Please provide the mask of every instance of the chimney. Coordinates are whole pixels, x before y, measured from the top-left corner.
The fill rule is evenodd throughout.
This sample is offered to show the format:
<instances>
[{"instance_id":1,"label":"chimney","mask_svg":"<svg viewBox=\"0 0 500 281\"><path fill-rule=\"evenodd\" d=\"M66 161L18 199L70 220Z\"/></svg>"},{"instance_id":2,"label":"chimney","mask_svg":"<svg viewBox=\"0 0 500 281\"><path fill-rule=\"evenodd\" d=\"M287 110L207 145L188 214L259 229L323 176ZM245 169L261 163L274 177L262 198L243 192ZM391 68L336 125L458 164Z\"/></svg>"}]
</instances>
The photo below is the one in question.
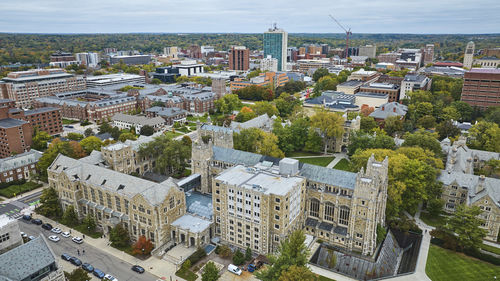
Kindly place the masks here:
<instances>
[{"instance_id":1,"label":"chimney","mask_svg":"<svg viewBox=\"0 0 500 281\"><path fill-rule=\"evenodd\" d=\"M382 106L382 111L385 111L385 106Z\"/></svg>"},{"instance_id":2,"label":"chimney","mask_svg":"<svg viewBox=\"0 0 500 281\"><path fill-rule=\"evenodd\" d=\"M396 108L394 106L393 111L394 112L396 112Z\"/></svg>"}]
</instances>

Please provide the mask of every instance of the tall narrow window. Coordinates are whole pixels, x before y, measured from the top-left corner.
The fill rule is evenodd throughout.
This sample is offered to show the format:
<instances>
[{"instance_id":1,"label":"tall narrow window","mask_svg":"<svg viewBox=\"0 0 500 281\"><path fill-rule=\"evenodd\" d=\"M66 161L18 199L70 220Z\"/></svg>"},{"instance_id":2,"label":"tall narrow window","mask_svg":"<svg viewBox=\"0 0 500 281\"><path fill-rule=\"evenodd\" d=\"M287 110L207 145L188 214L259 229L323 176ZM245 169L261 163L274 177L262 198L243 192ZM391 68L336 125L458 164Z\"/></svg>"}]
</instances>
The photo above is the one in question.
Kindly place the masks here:
<instances>
[{"instance_id":1,"label":"tall narrow window","mask_svg":"<svg viewBox=\"0 0 500 281\"><path fill-rule=\"evenodd\" d=\"M350 209L346 206L341 206L340 209L339 220L339 224L348 225L349 221L350 213Z\"/></svg>"},{"instance_id":2,"label":"tall narrow window","mask_svg":"<svg viewBox=\"0 0 500 281\"><path fill-rule=\"evenodd\" d=\"M325 204L324 217L324 219L329 221L333 221L334 215L334 205L331 203L329 202Z\"/></svg>"},{"instance_id":3,"label":"tall narrow window","mask_svg":"<svg viewBox=\"0 0 500 281\"><path fill-rule=\"evenodd\" d=\"M320 204L319 200L313 198L310 202L310 206L309 215L315 217L319 217L319 204Z\"/></svg>"}]
</instances>

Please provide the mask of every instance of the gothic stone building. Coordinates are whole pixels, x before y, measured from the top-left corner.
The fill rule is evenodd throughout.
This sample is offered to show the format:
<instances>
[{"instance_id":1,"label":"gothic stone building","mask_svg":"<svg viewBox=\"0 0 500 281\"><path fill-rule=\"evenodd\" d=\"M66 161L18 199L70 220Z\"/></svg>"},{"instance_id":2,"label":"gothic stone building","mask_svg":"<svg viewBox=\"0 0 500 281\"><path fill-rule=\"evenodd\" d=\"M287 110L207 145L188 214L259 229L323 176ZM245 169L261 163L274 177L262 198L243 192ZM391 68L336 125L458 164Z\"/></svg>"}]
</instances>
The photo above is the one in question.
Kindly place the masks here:
<instances>
[{"instance_id":1,"label":"gothic stone building","mask_svg":"<svg viewBox=\"0 0 500 281\"><path fill-rule=\"evenodd\" d=\"M366 168L357 173L342 171L298 162L297 173L293 175L301 180L284 188L274 187L271 180L263 181L260 185L268 190L269 195L248 187L248 183L237 177L230 180L226 173L242 175L253 173L255 177L271 173L277 178L291 176L276 171L280 171L280 159L232 149L232 131L227 128L210 125L202 125L199 130L199 139L192 142L192 172L201 176L201 185L198 190L204 193L211 193L213 201L216 233L222 236L224 242L246 248L248 242L254 251L265 254L273 251L280 239L295 227L300 227L308 233L334 245L353 251L358 251L366 255L374 254L376 247L376 232L377 224L384 225L388 178L387 179L388 159L378 163L371 156ZM288 192L284 189L299 190L304 193L298 217L291 224L280 226L279 231L272 222L276 221L275 214L281 218L288 215L280 210L291 210L291 201L286 201ZM256 195L263 200L260 213L264 216L261 223L255 222L255 217L247 218L246 214L254 216ZM255 243L256 228L266 240ZM230 204L240 209L232 210L237 218L232 218L229 209ZM247 209L247 196L252 196L251 203ZM202 135L211 135L207 141L202 140ZM279 190L280 197L269 190ZM275 211L278 202L279 212ZM305 188L298 187L305 183ZM237 236L231 235L232 230Z\"/></svg>"},{"instance_id":2,"label":"gothic stone building","mask_svg":"<svg viewBox=\"0 0 500 281\"><path fill-rule=\"evenodd\" d=\"M443 189L441 197L445 202L444 211L451 213L455 212L456 208L459 204L465 204L469 206L477 206L484 212L478 216L485 222L480 226L487 231L486 239L493 241L497 241L500 229L500 179L487 177L483 175L475 175L474 172L484 167L486 161L491 159L500 160L500 153L477 150L467 148L465 137L461 137L452 144L449 139L444 139L441 143L443 151L447 156L446 170L442 170L438 180L443 183Z\"/></svg>"},{"instance_id":3,"label":"gothic stone building","mask_svg":"<svg viewBox=\"0 0 500 281\"><path fill-rule=\"evenodd\" d=\"M157 248L172 239L172 223L186 213L186 203L183 190L179 188L172 178L160 183L156 183L108 169L99 165L92 164L89 159L73 159L60 154L54 161L48 169L49 186L57 190L64 211L69 206L73 206L79 218L82 219L88 215L95 218L98 228L107 233L117 224L121 224L128 230L132 241L136 241L140 236L144 236L152 241Z\"/></svg>"}]
</instances>

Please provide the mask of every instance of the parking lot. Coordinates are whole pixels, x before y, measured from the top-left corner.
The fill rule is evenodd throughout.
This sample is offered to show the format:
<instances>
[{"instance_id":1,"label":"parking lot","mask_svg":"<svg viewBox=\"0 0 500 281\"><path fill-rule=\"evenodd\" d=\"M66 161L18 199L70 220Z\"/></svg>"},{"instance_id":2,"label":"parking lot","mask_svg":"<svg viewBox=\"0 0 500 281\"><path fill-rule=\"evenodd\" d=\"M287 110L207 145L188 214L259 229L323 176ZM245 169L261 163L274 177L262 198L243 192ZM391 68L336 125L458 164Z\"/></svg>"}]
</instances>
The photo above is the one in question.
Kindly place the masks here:
<instances>
[{"instance_id":1,"label":"parking lot","mask_svg":"<svg viewBox=\"0 0 500 281\"><path fill-rule=\"evenodd\" d=\"M157 280L157 277L147 272L140 274L132 271L131 268L132 264L123 261L111 255L109 255L95 247L86 243L85 241L81 244L77 244L71 241L71 237L65 238L58 234L61 240L57 242L53 242L47 239L49 245L52 249L59 263L65 271L71 271L77 268L69 262L61 259L61 254L65 253L78 258L84 263L88 263L108 274L115 276L119 281L130 280L152 281ZM44 235L46 239L50 236L55 234L50 231L42 229L41 225L36 225L21 219L19 221L20 230L30 236ZM62 228L63 232L69 229ZM98 280L95 276L92 280ZM80 251L80 255L78 255L78 251Z\"/></svg>"}]
</instances>

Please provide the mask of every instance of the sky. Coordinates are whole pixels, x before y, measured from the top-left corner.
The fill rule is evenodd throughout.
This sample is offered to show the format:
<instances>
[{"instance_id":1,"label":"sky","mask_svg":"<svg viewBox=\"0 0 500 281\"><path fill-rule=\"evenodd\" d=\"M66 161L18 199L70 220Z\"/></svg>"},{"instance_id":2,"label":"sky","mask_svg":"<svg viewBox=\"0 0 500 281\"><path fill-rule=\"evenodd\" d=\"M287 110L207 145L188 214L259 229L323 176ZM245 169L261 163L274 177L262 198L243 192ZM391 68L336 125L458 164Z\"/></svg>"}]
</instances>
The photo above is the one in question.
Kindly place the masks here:
<instances>
[{"instance_id":1,"label":"sky","mask_svg":"<svg viewBox=\"0 0 500 281\"><path fill-rule=\"evenodd\" d=\"M138 32L191 33L261 33L269 28L273 22L290 33L341 33L344 31L327 15L332 13L344 26L352 28L353 33L416 33L420 34L463 33L475 34L484 33L500 33L500 0L320 0L308 1L286 0L105 0L20 0L14 1L0 0L0 32L43 33L127 33Z\"/></svg>"}]
</instances>

